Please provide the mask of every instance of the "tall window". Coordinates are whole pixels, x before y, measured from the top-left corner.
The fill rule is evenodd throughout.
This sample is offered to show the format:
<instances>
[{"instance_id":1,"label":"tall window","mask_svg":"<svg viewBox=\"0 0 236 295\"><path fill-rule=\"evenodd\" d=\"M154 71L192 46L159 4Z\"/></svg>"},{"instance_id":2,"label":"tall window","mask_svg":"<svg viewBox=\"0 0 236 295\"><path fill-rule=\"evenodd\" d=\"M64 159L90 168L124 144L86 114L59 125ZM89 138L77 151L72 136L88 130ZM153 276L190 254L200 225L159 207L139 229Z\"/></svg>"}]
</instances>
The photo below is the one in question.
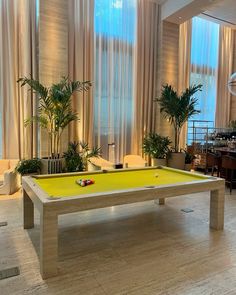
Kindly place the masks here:
<instances>
[{"instance_id":1,"label":"tall window","mask_svg":"<svg viewBox=\"0 0 236 295\"><path fill-rule=\"evenodd\" d=\"M198 97L198 107L201 111L201 114L195 115L192 119L196 120L200 120L215 121L216 98L217 92L217 79L218 65L219 43L219 25L215 23L209 21L198 17L194 17L192 21L192 33L191 56L191 67L190 84L203 84L202 92L198 92L196 96Z\"/></svg>"},{"instance_id":2,"label":"tall window","mask_svg":"<svg viewBox=\"0 0 236 295\"><path fill-rule=\"evenodd\" d=\"M96 46L95 53L95 79L94 127L95 139L96 144L102 147L103 155L111 161L118 161L126 154L130 152L131 140L131 125L133 117L133 103L134 99L133 82L134 53L135 43L136 17L136 0L95 0L94 22L95 24L95 42ZM122 145L123 150L117 148Z\"/></svg>"}]
</instances>

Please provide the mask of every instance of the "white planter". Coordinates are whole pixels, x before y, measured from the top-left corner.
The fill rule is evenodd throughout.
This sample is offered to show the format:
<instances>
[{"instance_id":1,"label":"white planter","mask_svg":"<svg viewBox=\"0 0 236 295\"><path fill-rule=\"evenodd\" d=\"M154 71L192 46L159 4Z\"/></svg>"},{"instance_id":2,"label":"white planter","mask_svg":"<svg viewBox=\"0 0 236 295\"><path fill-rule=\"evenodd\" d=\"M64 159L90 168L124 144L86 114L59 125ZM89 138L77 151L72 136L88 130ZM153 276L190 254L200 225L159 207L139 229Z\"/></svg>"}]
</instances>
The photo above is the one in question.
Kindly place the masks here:
<instances>
[{"instance_id":1,"label":"white planter","mask_svg":"<svg viewBox=\"0 0 236 295\"><path fill-rule=\"evenodd\" d=\"M151 166L166 166L167 162L166 159L162 159L152 158L151 161Z\"/></svg>"},{"instance_id":2,"label":"white planter","mask_svg":"<svg viewBox=\"0 0 236 295\"><path fill-rule=\"evenodd\" d=\"M47 174L62 173L64 166L65 168L65 163L64 158L57 158L55 159L41 159L41 174Z\"/></svg>"},{"instance_id":3,"label":"white planter","mask_svg":"<svg viewBox=\"0 0 236 295\"><path fill-rule=\"evenodd\" d=\"M101 170L101 166L94 165L94 164L89 161L87 163L87 170L93 172L91 171L96 171Z\"/></svg>"},{"instance_id":4,"label":"white planter","mask_svg":"<svg viewBox=\"0 0 236 295\"><path fill-rule=\"evenodd\" d=\"M180 153L182 152L177 153L174 152L170 153L170 158L168 160L168 166L172 168L184 170L185 168L185 153Z\"/></svg>"}]
</instances>

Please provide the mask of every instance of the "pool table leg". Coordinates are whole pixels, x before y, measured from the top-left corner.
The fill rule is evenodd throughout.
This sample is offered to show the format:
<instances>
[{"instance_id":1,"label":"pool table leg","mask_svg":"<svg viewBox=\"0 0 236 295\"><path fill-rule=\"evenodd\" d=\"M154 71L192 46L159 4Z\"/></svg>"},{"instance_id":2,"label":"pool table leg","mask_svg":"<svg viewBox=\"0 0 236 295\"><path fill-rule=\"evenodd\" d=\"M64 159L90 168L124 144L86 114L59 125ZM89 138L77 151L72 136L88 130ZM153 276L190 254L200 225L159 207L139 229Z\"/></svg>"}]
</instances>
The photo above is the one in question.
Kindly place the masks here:
<instances>
[{"instance_id":1,"label":"pool table leg","mask_svg":"<svg viewBox=\"0 0 236 295\"><path fill-rule=\"evenodd\" d=\"M161 198L154 200L154 203L158 205L165 205L165 198Z\"/></svg>"},{"instance_id":2,"label":"pool table leg","mask_svg":"<svg viewBox=\"0 0 236 295\"><path fill-rule=\"evenodd\" d=\"M40 270L43 280L56 275L57 273L58 248L58 220L57 215L50 211L49 212L44 208L40 215Z\"/></svg>"},{"instance_id":3,"label":"pool table leg","mask_svg":"<svg viewBox=\"0 0 236 295\"><path fill-rule=\"evenodd\" d=\"M159 205L165 205L165 198L159 198Z\"/></svg>"},{"instance_id":4,"label":"pool table leg","mask_svg":"<svg viewBox=\"0 0 236 295\"><path fill-rule=\"evenodd\" d=\"M32 201L28 195L27 194L25 190L23 188L23 223L24 229L29 229L34 227L34 206Z\"/></svg>"},{"instance_id":5,"label":"pool table leg","mask_svg":"<svg viewBox=\"0 0 236 295\"><path fill-rule=\"evenodd\" d=\"M224 207L225 195L225 191L223 187L222 189L216 190L211 191L210 204L210 227L217 230L222 230L224 227Z\"/></svg>"}]
</instances>

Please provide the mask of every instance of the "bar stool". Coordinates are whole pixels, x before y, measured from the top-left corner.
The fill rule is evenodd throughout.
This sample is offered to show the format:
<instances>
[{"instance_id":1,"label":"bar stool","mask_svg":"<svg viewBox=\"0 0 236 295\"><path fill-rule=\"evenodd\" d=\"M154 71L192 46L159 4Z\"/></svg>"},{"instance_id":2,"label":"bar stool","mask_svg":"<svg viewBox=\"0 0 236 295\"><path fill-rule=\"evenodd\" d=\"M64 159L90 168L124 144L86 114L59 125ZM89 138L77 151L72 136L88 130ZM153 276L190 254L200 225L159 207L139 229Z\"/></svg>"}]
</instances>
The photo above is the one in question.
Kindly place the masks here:
<instances>
[{"instance_id":1,"label":"bar stool","mask_svg":"<svg viewBox=\"0 0 236 295\"><path fill-rule=\"evenodd\" d=\"M211 168L211 175L213 176L214 174L215 168L217 172L217 176L219 176L221 168L221 156L218 154L207 152L206 155L206 159L205 174L207 174L209 168Z\"/></svg>"},{"instance_id":2,"label":"bar stool","mask_svg":"<svg viewBox=\"0 0 236 295\"><path fill-rule=\"evenodd\" d=\"M224 181L230 185L230 195L232 191L232 187L235 182L236 185L236 173L235 175L236 169L236 158L228 155L224 155L223 157L222 155L222 164L220 176L226 180Z\"/></svg>"}]
</instances>

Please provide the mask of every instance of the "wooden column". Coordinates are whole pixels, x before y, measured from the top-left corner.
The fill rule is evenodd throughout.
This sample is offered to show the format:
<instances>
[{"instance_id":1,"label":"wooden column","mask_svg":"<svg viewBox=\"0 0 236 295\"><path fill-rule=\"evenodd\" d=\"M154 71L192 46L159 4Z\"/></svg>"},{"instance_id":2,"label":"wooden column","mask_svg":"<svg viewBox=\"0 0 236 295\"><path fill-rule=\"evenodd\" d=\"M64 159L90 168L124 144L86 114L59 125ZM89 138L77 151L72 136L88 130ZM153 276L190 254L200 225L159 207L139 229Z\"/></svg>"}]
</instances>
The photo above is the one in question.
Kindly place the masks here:
<instances>
[{"instance_id":1,"label":"wooden column","mask_svg":"<svg viewBox=\"0 0 236 295\"><path fill-rule=\"evenodd\" d=\"M157 97L159 97L161 92L161 88L163 84L170 84L177 89L178 85L178 72L179 50L179 25L165 21L161 21L159 24L158 52L157 80ZM156 131L162 135L169 136L173 139L173 127L170 123L166 121L160 113L160 109L158 105L157 110L157 122Z\"/></svg>"},{"instance_id":2,"label":"wooden column","mask_svg":"<svg viewBox=\"0 0 236 295\"><path fill-rule=\"evenodd\" d=\"M68 76L68 0L40 0L39 19L39 81L47 86L59 82L62 76ZM40 137L40 144L41 156L47 156L47 134L42 130ZM68 136L66 130L65 130L62 141L62 150L66 149L68 141Z\"/></svg>"}]
</instances>

